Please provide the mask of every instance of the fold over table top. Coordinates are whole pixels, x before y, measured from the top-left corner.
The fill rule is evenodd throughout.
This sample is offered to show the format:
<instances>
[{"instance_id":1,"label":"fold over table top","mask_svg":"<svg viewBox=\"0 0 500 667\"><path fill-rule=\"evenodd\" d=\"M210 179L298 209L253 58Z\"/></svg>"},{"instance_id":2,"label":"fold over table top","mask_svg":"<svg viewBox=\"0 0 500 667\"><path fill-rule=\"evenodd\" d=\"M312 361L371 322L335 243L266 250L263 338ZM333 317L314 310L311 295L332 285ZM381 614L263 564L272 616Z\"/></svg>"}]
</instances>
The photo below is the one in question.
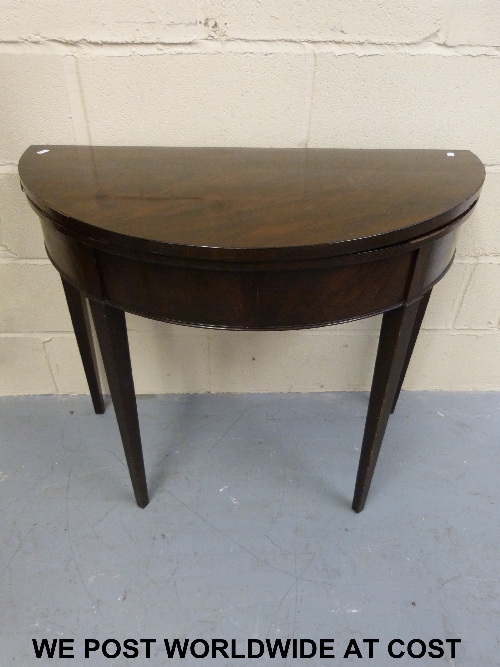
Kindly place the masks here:
<instances>
[{"instance_id":1,"label":"fold over table top","mask_svg":"<svg viewBox=\"0 0 500 667\"><path fill-rule=\"evenodd\" d=\"M28 197L36 207L69 231L103 243L192 259L241 261L335 256L381 248L416 238L450 223L476 203L484 178L484 166L470 151L309 149L30 146L19 161L20 179Z\"/></svg>"}]
</instances>

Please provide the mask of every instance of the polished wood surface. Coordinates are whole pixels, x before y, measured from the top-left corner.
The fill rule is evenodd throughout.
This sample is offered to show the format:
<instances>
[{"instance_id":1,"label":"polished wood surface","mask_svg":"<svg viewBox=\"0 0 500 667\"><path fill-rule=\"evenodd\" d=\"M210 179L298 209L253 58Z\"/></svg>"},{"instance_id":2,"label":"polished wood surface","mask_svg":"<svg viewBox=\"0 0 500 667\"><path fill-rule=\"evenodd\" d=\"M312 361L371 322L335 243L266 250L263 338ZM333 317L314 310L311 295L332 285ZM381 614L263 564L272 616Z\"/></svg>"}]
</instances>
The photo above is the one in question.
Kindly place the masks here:
<instances>
[{"instance_id":1,"label":"polished wood surface","mask_svg":"<svg viewBox=\"0 0 500 667\"><path fill-rule=\"evenodd\" d=\"M484 178L484 165L469 151L109 147L35 146L28 149L19 162L21 184L42 225L48 255L62 278L96 413L101 411L102 401L85 300L89 300L137 502L143 508L149 501L123 310L163 321L195 326L251 330L296 329L326 325L384 313L353 504L354 511L363 510L390 413L395 407L433 285L440 280L452 264L458 228L474 210Z\"/></svg>"},{"instance_id":2,"label":"polished wood surface","mask_svg":"<svg viewBox=\"0 0 500 667\"><path fill-rule=\"evenodd\" d=\"M419 302L415 301L410 304L384 313L381 330L364 433L352 507L356 512L360 512L364 507L380 450L389 417L399 384L412 332L419 306Z\"/></svg>"},{"instance_id":3,"label":"polished wood surface","mask_svg":"<svg viewBox=\"0 0 500 667\"><path fill-rule=\"evenodd\" d=\"M417 339L420 329L427 307L432 291L432 287L418 302L418 309L415 315L413 326L407 348L406 355L402 368L396 392L394 398L391 413L392 414L395 410L405 377Z\"/></svg>"},{"instance_id":4,"label":"polished wood surface","mask_svg":"<svg viewBox=\"0 0 500 667\"><path fill-rule=\"evenodd\" d=\"M90 305L112 399L115 411L137 504L143 509L149 502L136 402L126 326L124 311L91 300Z\"/></svg>"},{"instance_id":5,"label":"polished wood surface","mask_svg":"<svg viewBox=\"0 0 500 667\"><path fill-rule=\"evenodd\" d=\"M417 150L246 149L230 148L87 147L67 146L33 146L26 151L19 164L21 179L29 197L41 210L67 227L107 242L179 256L224 260L279 259L330 256L378 248L422 235L451 221L473 204L484 178L484 166L470 151L456 151L449 157L446 151Z\"/></svg>"},{"instance_id":6,"label":"polished wood surface","mask_svg":"<svg viewBox=\"0 0 500 667\"><path fill-rule=\"evenodd\" d=\"M94 408L96 414L103 414L105 410L100 381L96 353L93 340L89 315L88 310L87 300L83 294L69 283L61 276L64 291L82 361Z\"/></svg>"}]
</instances>

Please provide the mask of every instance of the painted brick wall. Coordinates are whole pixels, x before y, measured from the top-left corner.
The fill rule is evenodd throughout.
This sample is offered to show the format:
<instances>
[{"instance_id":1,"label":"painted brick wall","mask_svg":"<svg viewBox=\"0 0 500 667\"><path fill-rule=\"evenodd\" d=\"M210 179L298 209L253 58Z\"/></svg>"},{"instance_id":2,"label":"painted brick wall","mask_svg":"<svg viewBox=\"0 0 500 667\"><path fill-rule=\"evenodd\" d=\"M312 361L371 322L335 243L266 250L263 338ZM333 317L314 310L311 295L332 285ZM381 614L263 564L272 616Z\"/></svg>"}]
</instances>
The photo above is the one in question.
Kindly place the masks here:
<instances>
[{"instance_id":1,"label":"painted brick wall","mask_svg":"<svg viewBox=\"0 0 500 667\"><path fill-rule=\"evenodd\" d=\"M486 163L487 178L479 206L461 234L457 262L435 290L405 385L409 389L500 389L500 0L143 0L47 0L43 2L4 3L0 35L0 394L83 393L87 391L58 276L46 258L38 222L28 207L18 186L17 160L30 143L84 143L107 144L380 147L471 149ZM128 321L137 392L304 391L368 389L381 318L304 332L237 333L195 330L130 317Z\"/></svg>"}]
</instances>

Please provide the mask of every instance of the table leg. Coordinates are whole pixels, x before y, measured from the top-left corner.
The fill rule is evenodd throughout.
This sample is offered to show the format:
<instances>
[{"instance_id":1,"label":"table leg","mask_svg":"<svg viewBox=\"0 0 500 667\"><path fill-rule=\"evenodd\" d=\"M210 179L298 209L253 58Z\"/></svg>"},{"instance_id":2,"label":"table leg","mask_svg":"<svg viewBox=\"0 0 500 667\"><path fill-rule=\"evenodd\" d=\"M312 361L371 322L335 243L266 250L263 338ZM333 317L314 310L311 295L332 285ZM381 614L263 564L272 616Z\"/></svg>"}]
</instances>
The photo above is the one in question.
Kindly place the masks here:
<instances>
[{"instance_id":1,"label":"table leg","mask_svg":"<svg viewBox=\"0 0 500 667\"><path fill-rule=\"evenodd\" d=\"M74 287L61 276L63 286L80 354L91 396L95 412L98 414L104 414L105 408L100 384L98 368L86 298L81 292Z\"/></svg>"},{"instance_id":2,"label":"table leg","mask_svg":"<svg viewBox=\"0 0 500 667\"><path fill-rule=\"evenodd\" d=\"M361 512L365 504L383 438L397 391L400 384L420 306L420 300L384 313L375 367L356 482L352 507L354 511Z\"/></svg>"},{"instance_id":3,"label":"table leg","mask_svg":"<svg viewBox=\"0 0 500 667\"><path fill-rule=\"evenodd\" d=\"M135 393L124 312L113 307L90 300L90 305L112 399L120 432L131 479L137 503L142 508L146 506L149 501L140 434Z\"/></svg>"},{"instance_id":4,"label":"table leg","mask_svg":"<svg viewBox=\"0 0 500 667\"><path fill-rule=\"evenodd\" d=\"M432 291L432 287L419 301L419 306L413 327L409 344L399 383L394 400L391 412L391 415L395 410L408 367L416 342L420 329Z\"/></svg>"}]
</instances>

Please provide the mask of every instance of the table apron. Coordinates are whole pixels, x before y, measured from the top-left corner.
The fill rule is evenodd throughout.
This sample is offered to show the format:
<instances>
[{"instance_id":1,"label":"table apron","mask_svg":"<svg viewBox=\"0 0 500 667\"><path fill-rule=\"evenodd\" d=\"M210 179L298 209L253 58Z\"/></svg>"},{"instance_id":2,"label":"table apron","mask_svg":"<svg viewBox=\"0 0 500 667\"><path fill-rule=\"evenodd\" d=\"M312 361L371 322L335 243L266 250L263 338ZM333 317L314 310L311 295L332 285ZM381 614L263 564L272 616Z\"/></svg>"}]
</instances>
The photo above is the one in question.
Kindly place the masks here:
<instances>
[{"instance_id":1,"label":"table apron","mask_svg":"<svg viewBox=\"0 0 500 667\"><path fill-rule=\"evenodd\" d=\"M41 217L48 256L59 272L71 283L90 298L148 318L192 326L250 330L296 329L320 326L362 318L387 311L418 298L443 276L451 264L454 255L457 229L465 217L430 235L399 245L374 251L299 263L289 262L254 265L252 271L240 263L229 264L158 261L157 257L129 256L94 247L64 233L58 225L45 216Z\"/></svg>"}]
</instances>

